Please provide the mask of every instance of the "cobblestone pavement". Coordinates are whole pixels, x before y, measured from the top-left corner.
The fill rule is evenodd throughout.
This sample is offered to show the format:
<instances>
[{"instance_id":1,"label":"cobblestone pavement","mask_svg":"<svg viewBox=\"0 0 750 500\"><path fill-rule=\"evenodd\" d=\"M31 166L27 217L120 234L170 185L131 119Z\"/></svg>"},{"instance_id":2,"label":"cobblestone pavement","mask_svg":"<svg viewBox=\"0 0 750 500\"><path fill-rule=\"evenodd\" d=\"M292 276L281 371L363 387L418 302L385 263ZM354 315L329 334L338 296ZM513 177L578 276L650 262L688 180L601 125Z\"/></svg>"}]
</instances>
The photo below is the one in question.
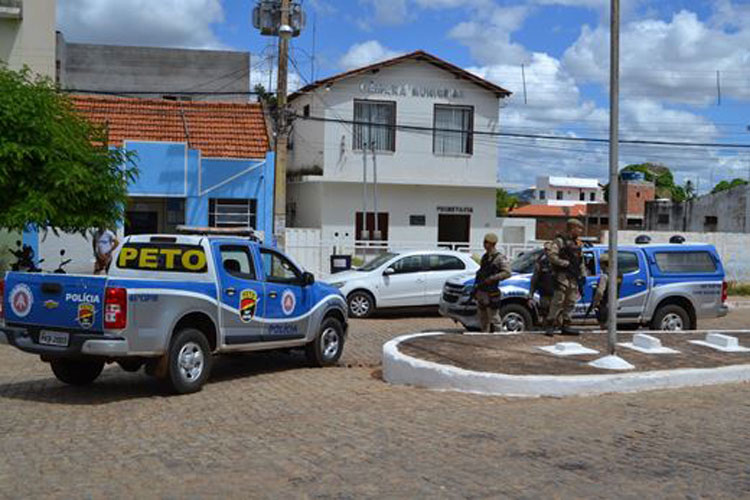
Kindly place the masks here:
<instances>
[{"instance_id":1,"label":"cobblestone pavement","mask_svg":"<svg viewBox=\"0 0 750 500\"><path fill-rule=\"evenodd\" d=\"M279 354L233 356L219 359L211 381L200 394L166 398L143 373L129 374L111 366L91 388L77 389L57 383L46 365L32 357L0 345L0 498L56 497L61 498L145 497L342 498L394 497L407 498L465 498L610 497L647 498L750 497L750 434L746 430L750 415L750 385L737 385L584 398L519 400L388 386L379 379L380 347L385 340L402 333L453 329L452 322L432 315L417 318L397 317L353 321L342 367L323 369L306 368L300 356ZM711 326L737 328L750 322L750 311L735 310Z\"/></svg>"}]
</instances>

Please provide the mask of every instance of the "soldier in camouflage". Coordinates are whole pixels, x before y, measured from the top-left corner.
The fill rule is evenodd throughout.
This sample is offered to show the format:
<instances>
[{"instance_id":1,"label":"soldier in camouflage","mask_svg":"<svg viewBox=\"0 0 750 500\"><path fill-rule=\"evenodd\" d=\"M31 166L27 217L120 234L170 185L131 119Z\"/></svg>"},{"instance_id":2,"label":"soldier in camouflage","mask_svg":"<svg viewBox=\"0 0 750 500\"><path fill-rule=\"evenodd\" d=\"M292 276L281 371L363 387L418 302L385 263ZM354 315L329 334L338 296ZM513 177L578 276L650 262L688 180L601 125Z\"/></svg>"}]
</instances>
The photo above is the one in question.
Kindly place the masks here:
<instances>
[{"instance_id":1,"label":"soldier in camouflage","mask_svg":"<svg viewBox=\"0 0 750 500\"><path fill-rule=\"evenodd\" d=\"M557 235L549 246L548 256L555 274L555 289L546 323L545 335L551 336L558 330L565 335L578 335L579 332L571 328L571 315L579 296L579 283L586 275L582 252L582 244L580 240L584 227L578 219L568 219L566 227L566 233Z\"/></svg>"},{"instance_id":2,"label":"soldier in camouflage","mask_svg":"<svg viewBox=\"0 0 750 500\"><path fill-rule=\"evenodd\" d=\"M485 252L480 261L480 269L476 272L475 283L475 296L481 331L491 333L494 322L496 324L501 298L501 293L498 287L499 282L511 276L511 270L508 260L495 248L499 238L493 233L489 233L485 236L483 244Z\"/></svg>"}]
</instances>

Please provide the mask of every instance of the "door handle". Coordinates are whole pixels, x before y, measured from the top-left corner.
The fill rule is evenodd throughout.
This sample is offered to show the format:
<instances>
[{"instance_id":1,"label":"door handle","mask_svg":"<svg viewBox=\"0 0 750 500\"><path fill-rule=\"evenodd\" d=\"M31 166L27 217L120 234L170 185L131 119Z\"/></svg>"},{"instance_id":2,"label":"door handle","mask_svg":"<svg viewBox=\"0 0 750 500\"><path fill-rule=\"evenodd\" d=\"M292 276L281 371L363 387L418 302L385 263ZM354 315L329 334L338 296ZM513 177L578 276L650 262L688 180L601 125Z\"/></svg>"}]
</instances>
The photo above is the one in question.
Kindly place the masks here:
<instances>
[{"instance_id":1,"label":"door handle","mask_svg":"<svg viewBox=\"0 0 750 500\"><path fill-rule=\"evenodd\" d=\"M234 287L230 287L226 289L225 290L226 295L230 296L234 296L236 292L236 290Z\"/></svg>"},{"instance_id":2,"label":"door handle","mask_svg":"<svg viewBox=\"0 0 750 500\"><path fill-rule=\"evenodd\" d=\"M634 282L635 287L636 286L645 286L646 284L647 283L643 280L640 279L636 280Z\"/></svg>"},{"instance_id":3,"label":"door handle","mask_svg":"<svg viewBox=\"0 0 750 500\"><path fill-rule=\"evenodd\" d=\"M277 298L278 295L277 292L269 292L269 298L273 299Z\"/></svg>"}]
</instances>

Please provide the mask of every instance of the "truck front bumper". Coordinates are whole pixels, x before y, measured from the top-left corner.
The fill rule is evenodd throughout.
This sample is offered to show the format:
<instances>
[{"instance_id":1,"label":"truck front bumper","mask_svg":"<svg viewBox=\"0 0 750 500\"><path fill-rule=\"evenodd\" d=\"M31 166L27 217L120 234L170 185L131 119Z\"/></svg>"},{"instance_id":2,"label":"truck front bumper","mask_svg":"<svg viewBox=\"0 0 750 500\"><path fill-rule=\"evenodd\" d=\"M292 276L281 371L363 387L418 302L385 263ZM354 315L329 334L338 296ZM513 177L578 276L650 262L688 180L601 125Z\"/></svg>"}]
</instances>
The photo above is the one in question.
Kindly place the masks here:
<instances>
[{"instance_id":1,"label":"truck front bumper","mask_svg":"<svg viewBox=\"0 0 750 500\"><path fill-rule=\"evenodd\" d=\"M69 343L66 347L38 344L39 331L24 328L8 327L0 327L0 343L6 343L26 352L40 355L50 358L66 358L86 356L107 357L119 357L128 356L129 348L127 340L121 337L111 336L100 334L69 332Z\"/></svg>"}]
</instances>

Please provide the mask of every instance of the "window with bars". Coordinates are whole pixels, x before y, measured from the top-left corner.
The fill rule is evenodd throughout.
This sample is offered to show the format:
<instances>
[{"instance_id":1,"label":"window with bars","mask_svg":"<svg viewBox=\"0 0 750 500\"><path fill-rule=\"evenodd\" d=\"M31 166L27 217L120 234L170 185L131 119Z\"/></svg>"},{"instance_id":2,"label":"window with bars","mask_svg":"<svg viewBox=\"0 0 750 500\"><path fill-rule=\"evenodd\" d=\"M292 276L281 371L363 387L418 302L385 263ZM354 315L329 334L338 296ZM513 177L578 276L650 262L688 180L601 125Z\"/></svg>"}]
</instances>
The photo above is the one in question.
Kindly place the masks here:
<instances>
[{"instance_id":1,"label":"window with bars","mask_svg":"<svg viewBox=\"0 0 750 500\"><path fill-rule=\"evenodd\" d=\"M434 114L433 150L434 154L473 154L473 107L467 106L435 105Z\"/></svg>"},{"instance_id":2,"label":"window with bars","mask_svg":"<svg viewBox=\"0 0 750 500\"><path fill-rule=\"evenodd\" d=\"M354 118L355 124L353 128L353 150L370 150L374 147L375 151L384 151L395 152L396 103L388 101L354 100Z\"/></svg>"},{"instance_id":3,"label":"window with bars","mask_svg":"<svg viewBox=\"0 0 750 500\"><path fill-rule=\"evenodd\" d=\"M257 200L253 199L209 199L209 227L239 227L256 229L257 211Z\"/></svg>"}]
</instances>

